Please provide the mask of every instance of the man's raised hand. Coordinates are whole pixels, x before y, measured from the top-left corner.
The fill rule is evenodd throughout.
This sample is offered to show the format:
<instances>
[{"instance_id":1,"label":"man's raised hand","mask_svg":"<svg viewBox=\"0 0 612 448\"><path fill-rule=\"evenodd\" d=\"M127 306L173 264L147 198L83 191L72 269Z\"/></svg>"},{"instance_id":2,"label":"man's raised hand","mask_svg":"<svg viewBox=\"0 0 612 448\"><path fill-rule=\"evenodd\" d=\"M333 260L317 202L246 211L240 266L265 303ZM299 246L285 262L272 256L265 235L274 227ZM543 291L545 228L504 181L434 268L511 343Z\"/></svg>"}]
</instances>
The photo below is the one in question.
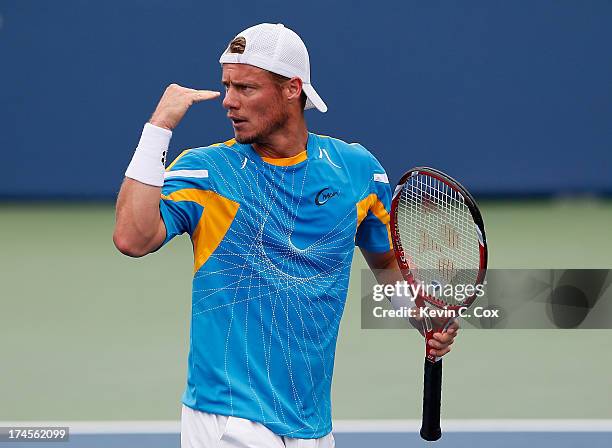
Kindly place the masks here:
<instances>
[{"instance_id":1,"label":"man's raised hand","mask_svg":"<svg viewBox=\"0 0 612 448\"><path fill-rule=\"evenodd\" d=\"M149 122L154 125L165 129L172 130L177 126L191 105L195 103L216 98L220 96L220 92L216 91L190 89L176 84L172 84L167 87L154 112Z\"/></svg>"}]
</instances>

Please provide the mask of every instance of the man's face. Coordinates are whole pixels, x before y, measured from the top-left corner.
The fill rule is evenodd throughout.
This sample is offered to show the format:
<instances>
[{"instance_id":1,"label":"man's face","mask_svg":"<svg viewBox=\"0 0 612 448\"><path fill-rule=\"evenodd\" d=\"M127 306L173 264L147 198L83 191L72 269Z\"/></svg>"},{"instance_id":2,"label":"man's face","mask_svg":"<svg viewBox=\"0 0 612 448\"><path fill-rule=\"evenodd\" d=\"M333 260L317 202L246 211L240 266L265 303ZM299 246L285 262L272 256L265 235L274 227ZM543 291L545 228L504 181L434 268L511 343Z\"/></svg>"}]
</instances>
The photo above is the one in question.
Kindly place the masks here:
<instances>
[{"instance_id":1,"label":"man's face","mask_svg":"<svg viewBox=\"0 0 612 448\"><path fill-rule=\"evenodd\" d=\"M244 64L223 64L222 81L227 91L222 106L228 110L228 117L232 122L236 139L240 143L247 144L266 141L268 136L286 125L288 118L287 104L284 100L278 83L269 72L256 67Z\"/></svg>"}]
</instances>

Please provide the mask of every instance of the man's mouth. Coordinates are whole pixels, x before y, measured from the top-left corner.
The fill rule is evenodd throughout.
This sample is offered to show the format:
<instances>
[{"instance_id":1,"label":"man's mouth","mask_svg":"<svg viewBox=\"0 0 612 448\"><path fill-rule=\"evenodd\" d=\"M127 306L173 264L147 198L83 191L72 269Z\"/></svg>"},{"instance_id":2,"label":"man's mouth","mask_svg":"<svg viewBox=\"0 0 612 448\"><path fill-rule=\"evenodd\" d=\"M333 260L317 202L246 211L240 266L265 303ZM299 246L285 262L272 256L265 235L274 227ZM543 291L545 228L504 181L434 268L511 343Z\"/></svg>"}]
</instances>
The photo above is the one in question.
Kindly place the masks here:
<instances>
[{"instance_id":1,"label":"man's mouth","mask_svg":"<svg viewBox=\"0 0 612 448\"><path fill-rule=\"evenodd\" d=\"M234 125L238 125L247 121L248 120L238 117L229 116L228 118L231 120Z\"/></svg>"}]
</instances>

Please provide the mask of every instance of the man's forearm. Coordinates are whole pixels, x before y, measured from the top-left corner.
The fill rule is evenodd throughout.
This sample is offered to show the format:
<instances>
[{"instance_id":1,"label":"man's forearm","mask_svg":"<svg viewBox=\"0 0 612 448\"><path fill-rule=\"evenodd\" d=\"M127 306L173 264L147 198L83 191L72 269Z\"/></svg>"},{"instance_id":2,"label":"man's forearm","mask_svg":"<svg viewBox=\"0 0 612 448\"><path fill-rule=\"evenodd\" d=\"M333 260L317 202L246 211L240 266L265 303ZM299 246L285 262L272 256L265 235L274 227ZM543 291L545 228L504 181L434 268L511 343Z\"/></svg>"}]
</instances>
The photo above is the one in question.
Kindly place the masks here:
<instances>
[{"instance_id":1,"label":"man's forearm","mask_svg":"<svg viewBox=\"0 0 612 448\"><path fill-rule=\"evenodd\" d=\"M366 251L362 249L362 253L374 275L378 284L384 286L383 292L392 305L396 309L407 308L411 308L415 306L413 298L407 289L400 286L406 284L396 260L393 250L383 253L374 253ZM420 321L412 317L407 319L413 327L422 332L422 325ZM392 290L392 293L385 292L388 288Z\"/></svg>"},{"instance_id":2,"label":"man's forearm","mask_svg":"<svg viewBox=\"0 0 612 448\"><path fill-rule=\"evenodd\" d=\"M391 250L384 253L374 253L363 250L361 251L364 256L378 283L383 285L396 284L396 282L404 280L396 260L394 252Z\"/></svg>"}]
</instances>

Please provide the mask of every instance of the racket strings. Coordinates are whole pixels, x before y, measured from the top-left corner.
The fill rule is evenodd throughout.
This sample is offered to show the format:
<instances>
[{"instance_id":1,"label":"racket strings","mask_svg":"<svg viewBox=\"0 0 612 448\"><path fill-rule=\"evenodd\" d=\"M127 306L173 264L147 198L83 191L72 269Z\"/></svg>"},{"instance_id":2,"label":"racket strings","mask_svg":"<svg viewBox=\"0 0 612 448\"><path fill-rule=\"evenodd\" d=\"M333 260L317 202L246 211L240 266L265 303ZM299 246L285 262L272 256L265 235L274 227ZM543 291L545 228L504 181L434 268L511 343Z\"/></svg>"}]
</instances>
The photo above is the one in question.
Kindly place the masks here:
<instances>
[{"instance_id":1,"label":"racket strings","mask_svg":"<svg viewBox=\"0 0 612 448\"><path fill-rule=\"evenodd\" d=\"M410 177L403 186L397 209L399 237L405 253L409 254L411 271L417 280L424 285L456 286L461 285L475 285L480 263L479 241L477 229L469 209L465 203L462 195L442 181L428 175L417 174ZM448 304L457 305L462 302L445 296L439 292L431 294Z\"/></svg>"}]
</instances>

